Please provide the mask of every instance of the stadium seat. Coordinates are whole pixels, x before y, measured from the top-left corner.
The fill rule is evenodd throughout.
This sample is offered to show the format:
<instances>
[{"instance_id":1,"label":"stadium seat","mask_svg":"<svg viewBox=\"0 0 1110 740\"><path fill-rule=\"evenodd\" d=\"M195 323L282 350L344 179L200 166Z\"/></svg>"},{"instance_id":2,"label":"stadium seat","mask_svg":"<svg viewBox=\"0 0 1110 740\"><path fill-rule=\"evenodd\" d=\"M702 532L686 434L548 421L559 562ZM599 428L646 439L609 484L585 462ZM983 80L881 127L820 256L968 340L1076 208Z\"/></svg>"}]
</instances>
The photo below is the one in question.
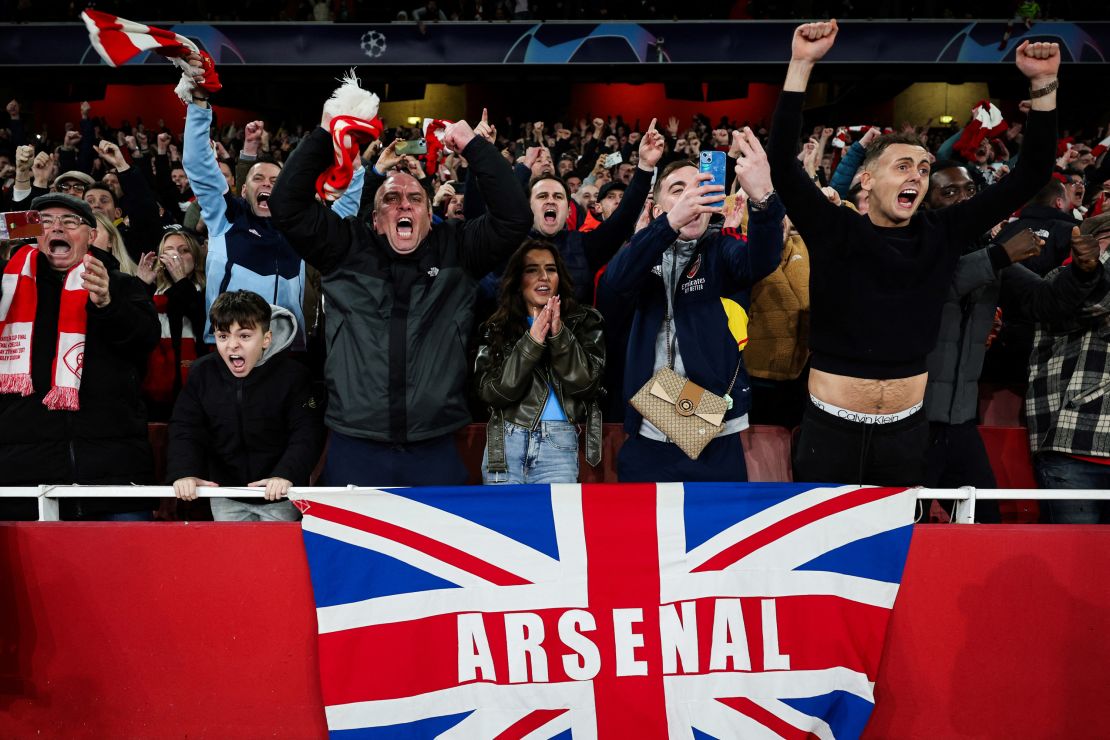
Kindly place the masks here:
<instances>
[{"instance_id":1,"label":"stadium seat","mask_svg":"<svg viewBox=\"0 0 1110 740\"><path fill-rule=\"evenodd\" d=\"M982 383L979 389L979 409L980 423L984 425L1002 427L1017 427L1022 425L1023 418L1024 387L1014 386L1001 386Z\"/></svg>"}]
</instances>

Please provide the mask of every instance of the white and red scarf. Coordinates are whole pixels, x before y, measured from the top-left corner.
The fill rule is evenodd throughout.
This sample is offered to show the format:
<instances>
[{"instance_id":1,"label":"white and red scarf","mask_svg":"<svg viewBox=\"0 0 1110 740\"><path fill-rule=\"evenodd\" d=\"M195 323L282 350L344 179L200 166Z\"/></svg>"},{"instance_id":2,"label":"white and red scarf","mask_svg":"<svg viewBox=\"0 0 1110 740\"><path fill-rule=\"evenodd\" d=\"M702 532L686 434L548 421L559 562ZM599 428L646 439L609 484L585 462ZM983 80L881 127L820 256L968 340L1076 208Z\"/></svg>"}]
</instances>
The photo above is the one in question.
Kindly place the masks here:
<instances>
[{"instance_id":1,"label":"white and red scarf","mask_svg":"<svg viewBox=\"0 0 1110 740\"><path fill-rule=\"evenodd\" d=\"M1001 111L988 100L983 100L976 104L971 111L972 117L954 146L954 151L961 155L967 161L974 162L977 150L984 139L996 138L1006 131L1009 127L1003 118Z\"/></svg>"},{"instance_id":2,"label":"white and red scarf","mask_svg":"<svg viewBox=\"0 0 1110 740\"><path fill-rule=\"evenodd\" d=\"M425 169L428 176L434 177L438 170L440 152L447 150L443 139L446 127L454 122L438 119L425 118L423 122L424 137L426 142L426 152Z\"/></svg>"},{"instance_id":3,"label":"white and red scarf","mask_svg":"<svg viewBox=\"0 0 1110 740\"><path fill-rule=\"evenodd\" d=\"M31 366L32 339L37 302L36 274L38 263L36 246L25 246L14 254L3 271L0 293L0 393L17 393L25 397L33 393ZM53 384L42 403L52 410L79 410L79 396L85 345L88 293L83 287L84 263L80 262L67 272L60 301L56 352L52 370Z\"/></svg>"},{"instance_id":4,"label":"white and red scarf","mask_svg":"<svg viewBox=\"0 0 1110 740\"><path fill-rule=\"evenodd\" d=\"M90 43L106 63L114 67L121 65L146 51L153 51L166 57L190 76L205 80L193 83L210 94L217 92L222 88L211 56L196 45L192 40L171 31L127 20L111 14L94 10L84 10L81 15L89 33ZM204 66L198 70L191 67L185 59L191 52L201 55Z\"/></svg>"},{"instance_id":5,"label":"white and red scarf","mask_svg":"<svg viewBox=\"0 0 1110 740\"><path fill-rule=\"evenodd\" d=\"M318 177L316 186L319 196L326 202L334 202L346 189L352 180L355 164L361 156L362 147L380 136L384 128L382 121L377 117L379 102L378 96L363 89L353 68L339 80L340 85L324 105L324 113L331 117L329 129L333 145L333 164Z\"/></svg>"}]
</instances>

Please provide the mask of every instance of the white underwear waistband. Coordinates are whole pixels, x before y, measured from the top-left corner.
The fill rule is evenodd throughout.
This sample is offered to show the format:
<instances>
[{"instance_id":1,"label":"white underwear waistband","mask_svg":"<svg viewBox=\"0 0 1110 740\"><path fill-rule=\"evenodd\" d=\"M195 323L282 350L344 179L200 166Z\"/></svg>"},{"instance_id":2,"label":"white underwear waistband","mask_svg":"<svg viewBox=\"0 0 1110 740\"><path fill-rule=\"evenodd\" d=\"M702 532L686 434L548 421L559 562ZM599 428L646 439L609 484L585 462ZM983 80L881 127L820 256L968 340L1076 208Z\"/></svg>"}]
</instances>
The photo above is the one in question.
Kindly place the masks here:
<instances>
[{"instance_id":1,"label":"white underwear waistband","mask_svg":"<svg viewBox=\"0 0 1110 740\"><path fill-rule=\"evenodd\" d=\"M819 400L811 394L810 399L816 408L837 417L849 421L866 424L887 424L897 422L909 417L922 408L924 402L919 402L908 409L890 414L871 414L847 410Z\"/></svg>"}]
</instances>

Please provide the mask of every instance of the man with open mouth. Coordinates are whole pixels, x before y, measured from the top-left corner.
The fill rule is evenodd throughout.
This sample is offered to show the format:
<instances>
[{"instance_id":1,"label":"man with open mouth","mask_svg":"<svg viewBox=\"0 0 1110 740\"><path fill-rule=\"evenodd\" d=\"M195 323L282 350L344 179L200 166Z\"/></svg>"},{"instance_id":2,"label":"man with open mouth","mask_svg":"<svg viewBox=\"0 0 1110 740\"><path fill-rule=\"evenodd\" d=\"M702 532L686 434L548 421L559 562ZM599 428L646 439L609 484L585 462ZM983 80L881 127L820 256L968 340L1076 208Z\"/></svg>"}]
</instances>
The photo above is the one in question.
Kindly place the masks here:
<instances>
[{"instance_id":1,"label":"man with open mouth","mask_svg":"<svg viewBox=\"0 0 1110 740\"><path fill-rule=\"evenodd\" d=\"M1056 94L1060 54L1057 44L1023 42L1016 50L1016 66L1030 80L1032 105L1020 161L1008 177L964 202L943 209L918 211L929 185L930 158L920 141L900 134L883 135L870 145L863 163L860 184L868 194L869 210L865 216L829 203L795 159L806 87L813 65L831 49L838 30L836 20L799 26L794 33L790 66L774 118L768 150L775 189L782 197L788 214L807 244L811 258L810 403L804 415L794 463L796 481L849 484L912 485L923 483L929 430L923 402L927 380L926 357L936 344L942 305L963 247L1026 202L1050 178L1055 154Z\"/></svg>"},{"instance_id":2,"label":"man with open mouth","mask_svg":"<svg viewBox=\"0 0 1110 740\"><path fill-rule=\"evenodd\" d=\"M331 116L325 113L320 127L304 138L289 159L270 200L275 221L296 251L321 272L329 314L326 373L329 389L326 422L331 434L324 476L328 485L459 485L468 481L452 433L470 422L465 390L469 364L466 343L472 327L478 280L519 247L532 223L532 214L511 168L496 149L463 121L446 125L443 144L465 158L486 202L487 212L479 217L432 223L431 199L419 181L406 171L395 169L402 163L395 141L386 146L365 176L362 214L345 218L316 201L316 180L333 162L333 147L328 128Z\"/></svg>"},{"instance_id":3,"label":"man with open mouth","mask_svg":"<svg viewBox=\"0 0 1110 740\"><path fill-rule=\"evenodd\" d=\"M237 290L248 290L263 296L267 301L290 311L297 321L297 332L291 347L292 352L306 351L306 324L304 312L306 277L304 262L272 222L269 201L282 167L272 161L258 161L251 167L239 195L233 194L219 166L209 138L213 116L206 91L196 86L192 92L192 102L188 105L182 155L182 163L208 231L208 249L205 271L207 278L205 301L206 314L220 293ZM340 200L359 203L361 178L356 180ZM216 343L209 321L205 327L204 342ZM199 67L200 56L192 55L189 61Z\"/></svg>"},{"instance_id":4,"label":"man with open mouth","mask_svg":"<svg viewBox=\"0 0 1110 740\"><path fill-rule=\"evenodd\" d=\"M43 231L36 244L20 247L0 267L4 277L0 282L0 485L17 486L56 484L122 485L152 482L151 455L139 380L160 334L158 319L142 282L121 272L114 256L93 246L97 222L88 203L65 192L41 194L29 205L40 214ZM62 519L151 519L155 501L147 498L96 498L64 498L60 504ZM32 499L9 499L0 505L0 519L37 519L37 503Z\"/></svg>"}]
</instances>

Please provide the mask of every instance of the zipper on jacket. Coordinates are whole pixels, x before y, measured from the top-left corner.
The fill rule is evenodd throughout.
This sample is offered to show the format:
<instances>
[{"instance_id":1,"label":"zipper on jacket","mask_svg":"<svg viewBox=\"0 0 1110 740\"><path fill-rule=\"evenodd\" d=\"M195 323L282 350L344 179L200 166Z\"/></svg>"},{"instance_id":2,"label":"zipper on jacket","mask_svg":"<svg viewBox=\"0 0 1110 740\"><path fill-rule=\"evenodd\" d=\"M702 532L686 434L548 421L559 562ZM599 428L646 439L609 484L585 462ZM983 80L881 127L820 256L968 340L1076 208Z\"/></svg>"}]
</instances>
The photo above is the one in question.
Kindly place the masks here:
<instances>
[{"instance_id":1,"label":"zipper on jacket","mask_svg":"<svg viewBox=\"0 0 1110 740\"><path fill-rule=\"evenodd\" d=\"M274 271L275 277L273 299L272 303L278 304L278 298L280 282L279 263L279 259L275 254L274 263Z\"/></svg>"},{"instance_id":2,"label":"zipper on jacket","mask_svg":"<svg viewBox=\"0 0 1110 740\"><path fill-rule=\"evenodd\" d=\"M237 415L240 438L240 442L247 460L246 468L249 476L254 474L251 471L249 448L247 444L244 419L244 393L243 391L245 379L236 379L236 393Z\"/></svg>"},{"instance_id":3,"label":"zipper on jacket","mask_svg":"<svg viewBox=\"0 0 1110 740\"><path fill-rule=\"evenodd\" d=\"M75 483L80 480L79 476L76 452L73 438L72 423L72 417L67 414L66 419L67 437L68 439L67 444L69 457L71 465L72 479Z\"/></svg>"},{"instance_id":4,"label":"zipper on jacket","mask_svg":"<svg viewBox=\"0 0 1110 740\"><path fill-rule=\"evenodd\" d=\"M961 317L960 330L956 349L957 353L956 357L955 372L947 417L947 424L953 424L953 414L959 388L961 384L960 379L961 369L964 363L964 343L968 325L971 319L971 314L974 310L975 300L970 294L961 301Z\"/></svg>"}]
</instances>

